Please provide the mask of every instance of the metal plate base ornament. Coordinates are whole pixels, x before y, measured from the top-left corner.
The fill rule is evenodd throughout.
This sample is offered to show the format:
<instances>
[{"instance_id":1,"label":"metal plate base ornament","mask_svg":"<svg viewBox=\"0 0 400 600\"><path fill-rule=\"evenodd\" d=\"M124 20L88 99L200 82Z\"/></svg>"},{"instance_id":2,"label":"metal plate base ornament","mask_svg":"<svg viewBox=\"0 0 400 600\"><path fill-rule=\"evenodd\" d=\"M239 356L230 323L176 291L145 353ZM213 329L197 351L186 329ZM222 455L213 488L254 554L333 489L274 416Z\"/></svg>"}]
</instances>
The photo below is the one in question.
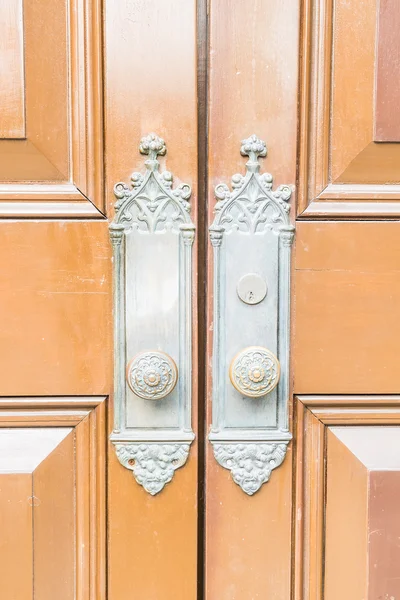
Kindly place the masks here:
<instances>
[{"instance_id":1,"label":"metal plate base ornament","mask_svg":"<svg viewBox=\"0 0 400 600\"><path fill-rule=\"evenodd\" d=\"M294 228L289 219L291 187L283 184L273 191L273 176L268 173L260 174L260 158L267 157L266 143L253 135L241 143L241 154L248 157L245 175L235 174L232 178L232 191L224 182L215 187L216 204L214 220L209 232L214 253L214 301L212 423L209 439L213 445L215 458L221 466L231 471L233 480L247 495L253 495L269 480L272 471L283 462L291 435L288 428L290 311L290 265ZM246 350L237 354L240 349L247 346Z\"/></svg>"},{"instance_id":2,"label":"metal plate base ornament","mask_svg":"<svg viewBox=\"0 0 400 600\"><path fill-rule=\"evenodd\" d=\"M113 248L114 290L114 427L110 439L114 445L119 462L132 472L137 482L151 495L158 494L173 477L175 470L185 464L194 435L191 425L192 383L192 250L195 234L195 227L190 216L191 187L183 183L173 188L173 175L168 171L161 172L158 157L166 155L166 146L163 139L153 133L141 139L139 151L146 156L145 173L133 172L130 185L118 182L114 188L116 199L114 219L110 225L110 236ZM155 347L157 351L143 351Z\"/></svg>"},{"instance_id":3,"label":"metal plate base ornament","mask_svg":"<svg viewBox=\"0 0 400 600\"><path fill-rule=\"evenodd\" d=\"M214 443L214 454L216 459L221 466L231 471L234 482L240 486L245 493L251 496L261 488L261 486L269 480L272 470L281 465L286 455L287 443L250 443L222 444Z\"/></svg>"},{"instance_id":4,"label":"metal plate base ornament","mask_svg":"<svg viewBox=\"0 0 400 600\"><path fill-rule=\"evenodd\" d=\"M122 465L128 469L132 470L136 480L149 494L155 495L161 491L165 485L171 481L175 470L185 464L188 456L190 447L189 444L122 444L117 443L115 446L117 456Z\"/></svg>"}]
</instances>

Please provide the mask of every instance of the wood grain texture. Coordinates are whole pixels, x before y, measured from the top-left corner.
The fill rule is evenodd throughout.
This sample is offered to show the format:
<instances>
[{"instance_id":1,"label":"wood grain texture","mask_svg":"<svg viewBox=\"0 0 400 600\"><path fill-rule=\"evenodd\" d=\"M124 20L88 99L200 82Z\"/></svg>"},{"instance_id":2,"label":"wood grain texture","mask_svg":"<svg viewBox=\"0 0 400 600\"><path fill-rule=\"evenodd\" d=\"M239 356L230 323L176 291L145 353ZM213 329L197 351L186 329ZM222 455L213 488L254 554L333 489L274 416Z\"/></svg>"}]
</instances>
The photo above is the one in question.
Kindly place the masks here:
<instances>
[{"instance_id":1,"label":"wood grain texture","mask_svg":"<svg viewBox=\"0 0 400 600\"><path fill-rule=\"evenodd\" d=\"M267 143L268 157L262 161L261 170L269 172L274 176L274 185L295 183L296 174L296 136L299 2L286 0L279 5L269 0L241 2L221 0L211 0L209 7L210 33L208 158L209 180L209 223L213 221L214 199L214 186L221 182L229 184L232 174L244 171L245 160L240 154L240 141L254 133ZM287 598L290 593L290 565L292 476L290 450L282 466L274 471L269 482L250 499L233 481L230 472L217 465L209 441L206 445L206 569L205 598L222 600L264 598ZM210 247L208 260L210 267L208 278L208 313L207 432L211 424L212 354L212 291L213 287L212 252Z\"/></svg>"},{"instance_id":2,"label":"wood grain texture","mask_svg":"<svg viewBox=\"0 0 400 600\"><path fill-rule=\"evenodd\" d=\"M23 19L23 0L3 0L0 5L0 58L2 77L2 83L0 89L0 138L23 138L25 134L25 101L24 68L24 42Z\"/></svg>"},{"instance_id":3,"label":"wood grain texture","mask_svg":"<svg viewBox=\"0 0 400 600\"><path fill-rule=\"evenodd\" d=\"M362 4L353 1L335 4L335 10L332 15L332 97L331 104L332 116L331 127L327 126L331 133L330 149L332 153L330 163L330 181L357 182L363 182L365 176L373 177L383 164L376 164L373 173L366 168L359 181L354 173L345 175L346 170L353 161L373 139L373 104L375 61L376 19L376 0L367 0ZM362 38L363 43L355 46L352 42L353 37ZM347 35L351 23L352 35Z\"/></svg>"},{"instance_id":4,"label":"wood grain texture","mask_svg":"<svg viewBox=\"0 0 400 600\"><path fill-rule=\"evenodd\" d=\"M3 221L0 226L2 240L1 271L1 327L0 352L3 368L3 375L0 385L2 395L63 394L92 394L108 392L111 379L111 266L107 224L103 222L67 222Z\"/></svg>"},{"instance_id":5,"label":"wood grain texture","mask_svg":"<svg viewBox=\"0 0 400 600\"><path fill-rule=\"evenodd\" d=\"M32 495L32 477L30 473L11 473L7 474L1 473L0 478L0 524L1 528L0 545L0 592L1 596L10 600L33 600L32 580L33 574L32 520L32 505L29 500Z\"/></svg>"},{"instance_id":6,"label":"wood grain texture","mask_svg":"<svg viewBox=\"0 0 400 600\"><path fill-rule=\"evenodd\" d=\"M375 123L374 140L378 142L400 142L400 122L398 116L398 109L400 98L400 38L398 34L400 27L400 12L398 2L394 0L378 0L377 15L378 23L375 74Z\"/></svg>"},{"instance_id":7,"label":"wood grain texture","mask_svg":"<svg viewBox=\"0 0 400 600\"><path fill-rule=\"evenodd\" d=\"M141 137L153 132L165 139L167 155L161 158L161 171L166 168L174 174L175 183L186 182L192 186L191 219L197 224L197 107L196 84L196 4L194 0L137 1L124 3L105 0L105 44L107 49L105 67L107 85L105 93L106 119L107 211L111 215L114 202L113 185L119 181L129 181L132 172L144 170L144 158L138 150ZM130 471L121 466L115 456L115 448L109 448L109 522L109 596L117 598L145 598L149 600L195 600L197 594L197 444L193 443L187 464L175 472L173 479L158 496L152 497L139 486ZM193 429L197 431L197 342L195 313L193 343ZM196 241L193 254L197 256ZM196 307L196 295L192 301ZM196 261L193 273L197 272Z\"/></svg>"},{"instance_id":8,"label":"wood grain texture","mask_svg":"<svg viewBox=\"0 0 400 600\"><path fill-rule=\"evenodd\" d=\"M397 144L374 144L374 103L377 27L377 0L367 0L361 4L354 1L335 3L330 0L306 0L303 4L301 55L299 174L299 214L308 217L318 216L355 217L359 203L361 217L373 213L382 217L396 217L399 212L398 201L394 207L387 206L387 202L395 199L391 190L399 181L400 154ZM385 40L386 53L392 53L390 41ZM354 45L353 38L362 39L362 44ZM378 196L373 186L381 186ZM363 198L359 194L364 185ZM366 202L374 206L365 206Z\"/></svg>"},{"instance_id":9,"label":"wood grain texture","mask_svg":"<svg viewBox=\"0 0 400 600\"><path fill-rule=\"evenodd\" d=\"M400 534L400 517L397 499L400 493L400 470L385 470L383 464L380 470L371 471L369 479L370 486L369 509L369 525L368 529L370 546L368 567L369 571L369 593L368 600L387 596L396 598L400 593L400 581L398 575L398 567L400 559L400 550L397 542ZM395 434L399 435L398 428Z\"/></svg>"},{"instance_id":10,"label":"wood grain texture","mask_svg":"<svg viewBox=\"0 0 400 600\"><path fill-rule=\"evenodd\" d=\"M397 224L386 222L322 222L317 224L303 222L297 224L294 283L295 287L292 354L295 392L303 393L396 393L400 384L400 377L396 357L399 351L400 317L399 311L400 291L398 272L400 249Z\"/></svg>"},{"instance_id":11,"label":"wood grain texture","mask_svg":"<svg viewBox=\"0 0 400 600\"><path fill-rule=\"evenodd\" d=\"M366 598L368 584L368 492L368 473L366 467L354 455L349 448L336 437L334 428L327 431L327 471L325 551L325 564L324 599L329 600L360 598Z\"/></svg>"},{"instance_id":12,"label":"wood grain texture","mask_svg":"<svg viewBox=\"0 0 400 600\"><path fill-rule=\"evenodd\" d=\"M22 186L28 182L37 184L25 190L28 200L37 201L38 188L42 200L55 200L47 184L57 185L68 196L73 186L74 195L81 201L104 211L103 178L103 148L102 29L101 0L73 0L69 3L59 0L39 0L35 2L26 2L24 6L24 31L25 61L24 96L26 100L26 139L0 139L0 178L3 187L0 197L0 215L2 203L15 200L13 187L18 183ZM3 13L9 4L17 0L7 0ZM12 55L18 60L17 52L14 48ZM36 212L45 207L37 204ZM49 217L45 209L41 216ZM15 35L19 29L14 25ZM14 216L19 216L17 207Z\"/></svg>"},{"instance_id":13,"label":"wood grain texture","mask_svg":"<svg viewBox=\"0 0 400 600\"><path fill-rule=\"evenodd\" d=\"M34 598L40 600L51 600L56 597L62 600L69 600L74 597L75 589L74 573L75 569L75 528L74 524L75 500L75 473L74 456L75 446L74 433L71 432L45 459L35 470L33 474L33 513L34 522L33 535L34 563L33 582Z\"/></svg>"},{"instance_id":14,"label":"wood grain texture","mask_svg":"<svg viewBox=\"0 0 400 600\"><path fill-rule=\"evenodd\" d=\"M6 597L14 600L29 599L47 600L51 598L86 600L105 600L106 596L105 463L105 440L106 430L104 397L25 398L6 399L0 408L0 445L2 450L0 464L0 495L2 527L0 546L1 581L0 588ZM4 441L9 444L10 452L8 459L4 454ZM55 422L56 414L61 418Z\"/></svg>"},{"instance_id":15,"label":"wood grain texture","mask_svg":"<svg viewBox=\"0 0 400 600\"><path fill-rule=\"evenodd\" d=\"M365 598L390 597L397 592L397 580L393 574L397 566L397 550L393 545L394 538L387 532L398 528L399 510L392 500L398 482L399 448L400 396L364 396L326 395L322 396L299 396L296 400L296 448L295 470L296 474L294 551L293 556L293 597L297 600L318 600L322 598L350 600L355 597ZM391 422L382 427L384 413L392 415Z\"/></svg>"}]
</instances>

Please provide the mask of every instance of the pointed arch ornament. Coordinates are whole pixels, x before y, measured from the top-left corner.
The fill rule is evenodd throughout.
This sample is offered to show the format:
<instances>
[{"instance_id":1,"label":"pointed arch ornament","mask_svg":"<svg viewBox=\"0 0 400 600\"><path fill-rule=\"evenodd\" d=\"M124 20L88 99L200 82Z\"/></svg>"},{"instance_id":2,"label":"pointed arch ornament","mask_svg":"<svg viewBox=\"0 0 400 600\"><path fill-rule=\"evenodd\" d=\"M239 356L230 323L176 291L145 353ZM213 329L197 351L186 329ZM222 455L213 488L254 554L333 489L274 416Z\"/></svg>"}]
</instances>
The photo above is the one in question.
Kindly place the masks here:
<instances>
[{"instance_id":1,"label":"pointed arch ornament","mask_svg":"<svg viewBox=\"0 0 400 600\"><path fill-rule=\"evenodd\" d=\"M172 480L175 470L183 466L186 462L194 435L191 424L192 387L192 248L195 236L195 228L190 215L191 186L183 183L173 187L173 175L167 170L161 172L158 157L166 155L166 146L163 139L153 133L141 138L139 152L147 156L144 173L134 172L131 177L131 185L121 182L113 186L116 199L114 219L108 227L113 250L114 294L114 427L110 437L121 465L132 471L137 482L151 495L156 495Z\"/></svg>"},{"instance_id":2,"label":"pointed arch ornament","mask_svg":"<svg viewBox=\"0 0 400 600\"><path fill-rule=\"evenodd\" d=\"M269 173L260 174L260 158L266 158L267 150L265 142L253 135L241 142L240 155L248 157L245 174L232 175L232 190L223 182L215 187L216 200L214 221L209 229L214 258L213 311L212 422L209 438L213 446L215 458L221 466L231 471L233 480L249 495L253 495L269 480L272 471L283 462L291 436L288 425L290 316L290 266L294 229L289 217L292 188L288 185L281 185L273 191L273 176ZM248 281L264 290L258 302L248 301L239 286L239 281ZM249 287L250 298L255 296Z\"/></svg>"}]
</instances>

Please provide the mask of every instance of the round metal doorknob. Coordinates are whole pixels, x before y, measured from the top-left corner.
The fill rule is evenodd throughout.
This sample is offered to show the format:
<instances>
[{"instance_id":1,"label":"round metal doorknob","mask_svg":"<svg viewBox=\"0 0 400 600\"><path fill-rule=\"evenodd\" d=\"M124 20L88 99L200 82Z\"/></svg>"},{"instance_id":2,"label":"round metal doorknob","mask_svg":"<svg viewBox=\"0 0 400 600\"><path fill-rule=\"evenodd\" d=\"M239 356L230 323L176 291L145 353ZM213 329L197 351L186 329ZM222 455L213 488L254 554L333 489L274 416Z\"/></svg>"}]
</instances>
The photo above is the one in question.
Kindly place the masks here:
<instances>
[{"instance_id":1,"label":"round metal doorknob","mask_svg":"<svg viewBox=\"0 0 400 600\"><path fill-rule=\"evenodd\" d=\"M156 351L146 351L135 356L128 365L126 375L128 384L134 394L144 399L153 400L158 400L164 398L173 391L177 382L178 374L178 370L176 364L172 358L164 352Z\"/></svg>"},{"instance_id":2,"label":"round metal doorknob","mask_svg":"<svg viewBox=\"0 0 400 600\"><path fill-rule=\"evenodd\" d=\"M258 346L251 346L238 353L231 362L229 374L231 382L238 392L245 396L255 398L263 396L272 391L278 384L280 377L280 363L276 356L266 348Z\"/></svg>"}]
</instances>

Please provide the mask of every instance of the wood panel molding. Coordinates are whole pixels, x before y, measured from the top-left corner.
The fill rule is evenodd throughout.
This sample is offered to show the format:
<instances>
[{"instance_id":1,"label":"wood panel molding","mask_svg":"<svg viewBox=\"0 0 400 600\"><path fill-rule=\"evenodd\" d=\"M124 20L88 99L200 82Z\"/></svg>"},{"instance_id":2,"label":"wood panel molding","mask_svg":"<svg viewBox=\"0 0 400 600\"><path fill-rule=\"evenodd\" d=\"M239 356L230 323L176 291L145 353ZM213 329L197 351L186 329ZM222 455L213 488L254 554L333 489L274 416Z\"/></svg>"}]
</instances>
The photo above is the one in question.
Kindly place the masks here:
<instances>
[{"instance_id":1,"label":"wood panel molding","mask_svg":"<svg viewBox=\"0 0 400 600\"><path fill-rule=\"evenodd\" d=\"M386 143L374 144L374 85L376 54L376 0L368 0L361 12L355 3L346 3L333 10L333 0L306 0L303 5L300 80L300 130L298 152L299 160L298 183L298 218L398 218L400 211L399 183L400 153L398 145ZM348 26L360 32L364 44L349 47Z\"/></svg>"},{"instance_id":2,"label":"wood panel molding","mask_svg":"<svg viewBox=\"0 0 400 600\"><path fill-rule=\"evenodd\" d=\"M59 0L49 5L48 0L41 0L33 5L25 6L24 48L26 115L26 130L22 139L7 139L5 134L0 141L0 217L89 218L102 218L104 209L103 170L102 28L101 0L73 0L66 5ZM53 36L42 36L41 27L51 19L47 26L53 30Z\"/></svg>"},{"instance_id":3,"label":"wood panel molding","mask_svg":"<svg viewBox=\"0 0 400 600\"><path fill-rule=\"evenodd\" d=\"M332 513L337 510L336 500L328 497L330 493L345 494L345 487L340 492L339 481L332 484L332 478L343 477L342 484L345 486L346 473L341 474L341 469L349 469L350 481L358 477L357 470L361 469L361 487L368 474L369 464L361 465L354 456L339 463L327 446L330 437L343 426L365 426L370 427L376 433L382 426L391 427L400 425L400 395L350 396L333 395L329 396L300 396L296 398L296 448L295 467L294 540L292 598L298 600L317 600L324 598L345 597L334 595L335 584L330 576L333 564L338 555L338 547L335 554L332 549L335 528L339 528L343 525L336 520L332 528ZM352 558L353 565L364 564L367 558L367 549L362 547L362 541L368 533L368 516L356 531L360 545ZM348 581L349 586L373 588L376 582L372 570L367 568L362 574L354 566L352 581ZM358 513L369 510L374 497L369 495L367 485L364 500L358 498L356 504ZM381 463L377 467L383 472L391 469L392 455L390 451L381 453ZM351 518L351 508L342 512L343 520ZM376 447L369 455L379 455ZM364 596L369 599L377 596Z\"/></svg>"},{"instance_id":4,"label":"wood panel molding","mask_svg":"<svg viewBox=\"0 0 400 600\"><path fill-rule=\"evenodd\" d=\"M0 591L9 597L16 597L21 591L20 585L23 581L25 597L59 598L65 600L72 597L81 599L106 597L105 455L106 449L106 397L8 397L0 400L0 445L11 449L9 457L3 451L0 463L0 501L3 517L11 511L20 527L19 535L24 542L25 551L21 559L8 561L12 576L1 577ZM19 553L14 528L8 533L2 527L2 549L6 551L2 558L2 563L8 552ZM15 492L11 496L8 481ZM56 545L59 550L54 555Z\"/></svg>"}]
</instances>

